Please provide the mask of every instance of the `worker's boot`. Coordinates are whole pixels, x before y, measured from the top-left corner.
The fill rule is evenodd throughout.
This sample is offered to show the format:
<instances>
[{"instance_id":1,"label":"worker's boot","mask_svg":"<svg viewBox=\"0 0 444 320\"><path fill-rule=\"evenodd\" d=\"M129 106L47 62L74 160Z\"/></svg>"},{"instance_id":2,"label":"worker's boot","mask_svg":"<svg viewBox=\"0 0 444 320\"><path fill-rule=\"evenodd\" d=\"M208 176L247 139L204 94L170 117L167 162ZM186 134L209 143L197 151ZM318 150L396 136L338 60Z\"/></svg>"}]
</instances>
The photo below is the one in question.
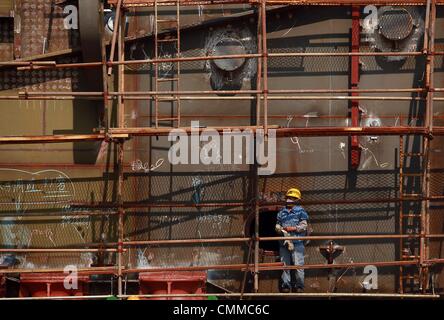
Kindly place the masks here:
<instances>
[{"instance_id":1,"label":"worker's boot","mask_svg":"<svg viewBox=\"0 0 444 320\"><path fill-rule=\"evenodd\" d=\"M290 293L291 291L292 290L288 287L284 287L286 286L282 287L281 287L280 291L282 292L280 293Z\"/></svg>"},{"instance_id":2,"label":"worker's boot","mask_svg":"<svg viewBox=\"0 0 444 320\"><path fill-rule=\"evenodd\" d=\"M303 293L304 291L304 289L302 288L296 288L292 291L295 293Z\"/></svg>"}]
</instances>

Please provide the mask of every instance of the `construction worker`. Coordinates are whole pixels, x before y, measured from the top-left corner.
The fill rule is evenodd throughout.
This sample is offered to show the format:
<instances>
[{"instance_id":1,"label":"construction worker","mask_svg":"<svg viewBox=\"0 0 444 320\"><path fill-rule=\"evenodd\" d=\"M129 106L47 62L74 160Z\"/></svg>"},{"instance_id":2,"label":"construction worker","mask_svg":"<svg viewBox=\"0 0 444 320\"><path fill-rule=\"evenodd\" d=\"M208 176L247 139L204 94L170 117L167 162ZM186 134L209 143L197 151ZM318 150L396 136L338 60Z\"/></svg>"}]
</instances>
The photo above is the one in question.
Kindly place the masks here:
<instances>
[{"instance_id":1,"label":"construction worker","mask_svg":"<svg viewBox=\"0 0 444 320\"><path fill-rule=\"evenodd\" d=\"M286 204L280 211L277 216L277 221L275 229L278 234L285 237L294 237L306 235L308 215L307 213L300 204L301 194L300 190L291 187L286 194ZM305 249L303 240L286 240L284 241L280 241L280 258L284 265L304 265L304 253ZM295 280L293 283L290 275L292 274L291 270L283 270L281 278L281 292L288 293L293 289L293 292L303 292L304 288L304 269L299 269L294 272Z\"/></svg>"}]
</instances>

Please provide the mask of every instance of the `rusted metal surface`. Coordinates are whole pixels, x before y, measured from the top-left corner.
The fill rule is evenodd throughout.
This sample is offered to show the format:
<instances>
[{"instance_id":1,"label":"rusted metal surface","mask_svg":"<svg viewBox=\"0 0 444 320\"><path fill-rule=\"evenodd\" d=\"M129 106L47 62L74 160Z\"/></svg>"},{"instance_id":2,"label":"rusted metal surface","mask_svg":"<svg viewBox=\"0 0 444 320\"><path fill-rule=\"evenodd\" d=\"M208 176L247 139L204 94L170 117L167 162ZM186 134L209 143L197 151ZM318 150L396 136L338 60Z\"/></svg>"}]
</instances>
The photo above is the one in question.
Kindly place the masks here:
<instances>
[{"instance_id":1,"label":"rusted metal surface","mask_svg":"<svg viewBox=\"0 0 444 320\"><path fill-rule=\"evenodd\" d=\"M352 17L351 40L351 52L359 52L360 40L360 6L352 6ZM350 169L355 170L357 169L361 161L361 148L358 136L350 136L350 151L349 153ZM351 56L350 67L350 90L356 90L359 85L359 75L360 71L359 56ZM351 124L353 126L358 126L360 122L359 100L352 99L350 108ZM354 97L358 96L359 94L355 92L351 92L351 96Z\"/></svg>"},{"instance_id":2,"label":"rusted metal surface","mask_svg":"<svg viewBox=\"0 0 444 320\"><path fill-rule=\"evenodd\" d=\"M16 42L15 53L15 58L23 58L40 54L48 53L79 46L79 33L75 30L69 31L64 28L63 13L63 7L54 4L54 2L46 0L20 0L15 2L15 11L14 20L17 21L15 30L15 34L20 36L20 42Z\"/></svg>"},{"instance_id":3,"label":"rusted metal surface","mask_svg":"<svg viewBox=\"0 0 444 320\"><path fill-rule=\"evenodd\" d=\"M60 296L83 296L87 294L87 284L89 281L89 276L79 275L78 279L79 283L78 288L72 289L68 289L64 286L66 275L62 273L60 274L42 274L35 273L31 274L21 274L19 296L22 297L37 297Z\"/></svg>"},{"instance_id":4,"label":"rusted metal surface","mask_svg":"<svg viewBox=\"0 0 444 320\"><path fill-rule=\"evenodd\" d=\"M9 17L13 16L14 9L13 2L12 0L4 0L0 5L0 17Z\"/></svg>"},{"instance_id":5,"label":"rusted metal surface","mask_svg":"<svg viewBox=\"0 0 444 320\"><path fill-rule=\"evenodd\" d=\"M14 41L13 26L13 20L8 18L1 18L2 13L2 9L0 6L0 61L8 61L13 60L13 45Z\"/></svg>"},{"instance_id":6,"label":"rusted metal surface","mask_svg":"<svg viewBox=\"0 0 444 320\"><path fill-rule=\"evenodd\" d=\"M331 1L321 0L267 0L266 3L272 5L348 5L365 5L369 4L374 5L417 5L426 4L427 0L405 0L401 1L379 0L360 0L356 1L346 0L335 0ZM181 5L211 4L215 5L235 3L245 3L254 4L262 2L258 0L246 0L244 1L240 0L236 1L232 0L204 1L188 0L180 0ZM154 6L154 0L123 0L123 6ZM166 4L172 5L176 2L174 1L163 0L158 2ZM109 3L115 5L119 0L110 0ZM442 2L438 0L436 4L442 4Z\"/></svg>"},{"instance_id":7,"label":"rusted metal surface","mask_svg":"<svg viewBox=\"0 0 444 320\"><path fill-rule=\"evenodd\" d=\"M357 18L353 19L351 6L321 7L325 5L351 5L347 1L330 2L290 3L302 5L282 11L267 11L265 7L279 2L255 2L259 15L245 15L229 26L221 19L199 34L185 28L180 30L179 48L168 48L155 54L150 36L124 43L123 16L117 20L112 42L117 50L117 58L106 56L104 38L97 58L85 63L74 48L58 47L43 55L27 45L33 37L24 30L15 38L16 57L25 55L33 61L6 61L2 66L4 86L0 102L8 111L1 121L0 189L2 253L16 254L21 264L4 272L60 272L64 264L73 263L90 274L110 273L118 277L118 295L124 296L124 274L160 270L180 271L207 270L219 285L247 296L249 290L260 293L277 292L278 270L285 269L263 253L262 246L283 238L262 234L261 226L272 223L261 208L272 218L279 206L286 188L300 186L315 230L307 247L307 289L319 294L327 290L323 272L330 267L316 249L325 240L337 239L348 250L335 267L344 272L370 264L383 268L381 292L394 293L400 289L398 268L411 273L422 267L420 289L408 283L410 292L428 293L427 281L433 265L442 263L442 160L439 156L443 141L444 124L439 115L442 111L442 48L437 45L443 37L441 11L433 13L438 2L429 1L427 11L417 8L426 37L424 51L414 44L406 51L380 52L372 41L356 38ZM177 116L165 110L154 116L154 102L180 97L180 127L190 134L189 120L200 120L203 128L276 131L278 142L276 175L258 178L246 165L195 167L161 165L151 171L151 166L166 158L169 145L166 137L174 124L164 127L153 124L160 118ZM240 58L250 68L243 78L240 87L225 89L214 85L213 63ZM430 154L423 171L425 178L422 184L409 177L406 187L409 197L400 192L401 175L419 166L409 161L400 166L401 154L422 154L421 147ZM246 54L214 56L208 53L224 32L244 43ZM180 67L181 88L155 88L154 67L165 72L176 62ZM103 90L82 90L76 72L85 68L103 75ZM353 176L347 165L347 137L353 137L355 146L363 146L362 157ZM406 207L405 218L421 215L420 231L406 234L401 231L399 202ZM410 252L401 260L400 239L421 241L421 253ZM228 271L254 271L253 288L244 289L244 279ZM346 273L338 289L348 293L360 283ZM139 15L134 8L129 21L140 23L149 35L149 16ZM49 193L66 191L67 198L57 202L47 197ZM245 232L251 214L256 217L252 235ZM347 123L348 102L354 106L353 123ZM93 102L104 106L103 114L97 118ZM111 268L93 268L94 258ZM404 1L402 5L427 4L423 2ZM159 20L170 15L163 10L159 10ZM356 63L361 66L358 90ZM217 270L228 270L223 280ZM254 261L250 260L252 242L254 246ZM108 69L112 67L114 78L108 78ZM360 120L355 116L359 108L363 113ZM159 6L178 3L158 1ZM181 5L205 3L181 1ZM353 76L351 90L348 79L350 72ZM444 283L436 281L435 285L441 289ZM23 6L18 15L26 16ZM38 256L38 252L48 253L47 257ZM400 60L399 68L390 68ZM349 37L354 25L354 37ZM137 5L127 1L123 5Z\"/></svg>"}]
</instances>

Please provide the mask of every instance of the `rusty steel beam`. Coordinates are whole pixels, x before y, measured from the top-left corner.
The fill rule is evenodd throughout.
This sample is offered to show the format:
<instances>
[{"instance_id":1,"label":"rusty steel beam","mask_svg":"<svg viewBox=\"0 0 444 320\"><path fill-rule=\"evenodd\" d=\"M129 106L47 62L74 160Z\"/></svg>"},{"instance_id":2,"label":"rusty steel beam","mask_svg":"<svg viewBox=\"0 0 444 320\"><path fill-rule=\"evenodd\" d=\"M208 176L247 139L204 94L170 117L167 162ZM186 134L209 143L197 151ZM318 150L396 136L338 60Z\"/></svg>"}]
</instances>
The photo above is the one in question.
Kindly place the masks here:
<instances>
[{"instance_id":1,"label":"rusty steel beam","mask_svg":"<svg viewBox=\"0 0 444 320\"><path fill-rule=\"evenodd\" d=\"M6 136L0 137L0 144L28 144L51 143L61 143L81 141L94 141L120 139L128 139L132 136L166 136L170 134L171 130L178 129L187 134L191 134L191 128L186 127L180 128L154 128L149 127L145 128L110 128L107 135L102 129L99 134L66 135L28 136ZM276 137L311 136L338 136L361 135L444 135L444 127L434 127L433 132L429 132L427 128L423 127L309 127L287 128L280 128L277 126L269 126L269 129L276 129ZM238 130L251 130L254 132L263 127L251 126L229 126L225 127L192 128L198 132L202 132L207 129L211 129L220 132ZM234 131L228 134L236 134Z\"/></svg>"},{"instance_id":2,"label":"rusty steel beam","mask_svg":"<svg viewBox=\"0 0 444 320\"><path fill-rule=\"evenodd\" d=\"M215 294L211 293L205 294L155 294L129 295L117 296L120 298L127 298L136 296L142 298L179 298L208 297L214 296L222 298L234 298L238 297L242 300L242 297L255 298L283 298L287 299L292 297L295 298L326 298L330 299L335 298L371 298L380 299L384 298L393 299L395 298L400 299L436 299L440 298L440 294L401 294L379 293L341 293L337 292L331 293L332 292L320 293L267 293L262 292L254 293L244 293L221 293Z\"/></svg>"},{"instance_id":3,"label":"rusty steel beam","mask_svg":"<svg viewBox=\"0 0 444 320\"><path fill-rule=\"evenodd\" d=\"M260 21L261 32L260 34L262 38L261 45L262 43L262 61L263 75L262 79L263 83L262 85L263 89L262 97L263 101L263 122L265 134L268 135L268 79L268 55L269 57L267 42L267 19L266 4L266 0L260 0L260 9L261 15L260 13L261 23Z\"/></svg>"},{"instance_id":4,"label":"rusty steel beam","mask_svg":"<svg viewBox=\"0 0 444 320\"><path fill-rule=\"evenodd\" d=\"M313 293L241 293L228 292L230 293L216 293L198 294L194 293L188 294L148 294L126 295L117 295L117 298L125 300L131 297L146 298L158 299L159 298L168 298L172 299L179 298L186 299L200 297L198 298L212 297L214 296L222 298L240 298L242 301L242 297L255 298L274 298L278 297L285 298L326 298L330 299L339 298L360 298L371 298L380 299L384 298L389 299L439 299L441 295L435 294L401 294L379 293ZM86 295L82 296L62 296L40 297L30 297L0 298L0 301L28 301L51 300L79 300L90 299L97 300L110 298L116 296L106 295Z\"/></svg>"},{"instance_id":5,"label":"rusty steel beam","mask_svg":"<svg viewBox=\"0 0 444 320\"><path fill-rule=\"evenodd\" d=\"M155 128L149 127L145 128L110 128L107 135L103 129L98 134L68 135L27 136L6 136L0 137L0 144L28 144L51 143L61 143L81 141L94 141L120 139L128 139L132 136L166 136L170 134L171 130L178 129L187 134L191 134L191 128L186 127L180 128ZM269 126L269 129L276 129L276 137L313 136L323 137L321 136L377 135L434 135L439 136L444 135L444 127L434 127L431 133L426 127L409 127L405 126L393 127L309 127L281 128L276 126ZM192 128L198 132L202 132L207 129L211 129L220 132L238 130L252 130L254 133L258 129L262 129L262 127L252 126L228 126L226 127L218 127ZM236 134L234 131L227 134Z\"/></svg>"},{"instance_id":6,"label":"rusty steel beam","mask_svg":"<svg viewBox=\"0 0 444 320\"><path fill-rule=\"evenodd\" d=\"M123 203L124 175L124 140L116 140L115 146L117 150L117 164L118 178L117 185L118 223L117 234L118 238L117 249L117 264L118 270L117 274L118 286L118 295L123 294L123 275L122 271L124 267L124 259L123 254L125 251L123 247L124 235L125 210L122 205ZM118 52L118 59L124 59L125 45L125 31L126 31L124 23L125 19L125 14L121 12L122 0L119 0L116 15L115 28L113 34L113 40L114 50L117 40ZM122 129L125 125L125 109L124 100L121 95L118 99L118 108L117 115L118 126ZM119 64L117 69L118 91L124 91L125 81L124 66ZM111 48L111 61L113 60L114 56L113 48ZM112 71L112 67L109 67L108 71L108 75L111 75ZM117 35L119 35L118 40Z\"/></svg>"},{"instance_id":7,"label":"rusty steel beam","mask_svg":"<svg viewBox=\"0 0 444 320\"><path fill-rule=\"evenodd\" d=\"M428 132L427 128L423 127L407 127L407 126L391 127L307 127L284 128L276 126L269 126L269 129L276 129L276 137L310 136L338 136L361 135L394 135L431 134L440 135L444 134L444 127L436 128L435 126L433 133ZM138 136L160 136L169 135L173 128L111 128L109 132L112 134L124 134ZM213 129L221 133L225 130L229 131L237 129L242 130L251 130L255 132L258 129L262 129L262 127L252 126L244 126L232 127L228 126L225 127L192 128L198 132L202 132L207 129ZM185 132L183 133L190 134L192 129L187 127L177 128Z\"/></svg>"},{"instance_id":8,"label":"rusty steel beam","mask_svg":"<svg viewBox=\"0 0 444 320\"><path fill-rule=\"evenodd\" d=\"M85 99L89 100L94 99L103 99L103 92L85 91L84 92L60 91L56 92L52 91L19 91L17 95L0 95L0 100L54 100L59 99L64 100ZM152 95L163 95L167 96L174 95L196 95L203 94L214 95L218 94L237 95L243 95L260 94L263 90L222 90L218 91L210 90L184 91L122 91L118 92L108 92L108 99L125 98L135 98L140 96L144 99L152 99ZM300 89L278 90L268 90L269 95L281 93L291 94L310 93L399 93L417 93L426 92L425 88L390 88L388 89L383 88L379 89ZM311 99L314 97L300 96L302 97L294 96L295 99ZM436 88L431 91L444 91L444 88ZM293 97L277 97L277 99L292 99ZM316 96L320 99L327 99L330 97L322 96ZM399 97L399 99L409 100L412 98L406 97ZM383 97L380 99L392 99L397 97ZM377 97L371 96L367 96L371 99L378 99ZM338 99L346 99L343 97L332 97ZM255 99L263 99L260 95Z\"/></svg>"},{"instance_id":9,"label":"rusty steel beam","mask_svg":"<svg viewBox=\"0 0 444 320\"><path fill-rule=\"evenodd\" d=\"M38 61L36 60L50 59L48 58L61 57L78 53L82 50L79 48L69 48L71 49L66 49L58 51L37 55L21 58L12 61L8 61L0 62L0 68L11 66L17 67L18 70L26 70L37 69L41 67L55 66L58 63L55 61Z\"/></svg>"},{"instance_id":10,"label":"rusty steel beam","mask_svg":"<svg viewBox=\"0 0 444 320\"><path fill-rule=\"evenodd\" d=\"M264 101L267 100L277 100L300 101L342 100L356 100L379 101L423 101L427 98L419 97L379 96L357 96L353 97L349 96L267 96L265 93L260 99ZM248 100L252 101L257 99L253 96L180 96L180 100L198 101L211 101L215 100L217 101L228 100L232 101L241 100ZM157 97L151 96L124 96L122 97L126 100L155 100ZM164 96L157 98L160 101L170 101L173 96L169 95L164 95L160 92L155 94L157 96L162 95Z\"/></svg>"},{"instance_id":11,"label":"rusty steel beam","mask_svg":"<svg viewBox=\"0 0 444 320\"><path fill-rule=\"evenodd\" d=\"M200 208L223 207L246 207L251 206L251 203L243 202L217 202L199 203L199 204L179 202L164 202L166 203L159 202L155 203L143 202L125 202L121 205L126 209L131 208L169 208L173 207L180 208ZM301 201L301 204L305 206L327 205L336 204L353 204L376 203L392 203L406 201L421 201L426 200L438 202L439 201L444 201L444 196L431 196L427 198L423 197L383 198L370 198L351 200L344 199L334 200L329 200ZM112 202L102 203L85 203L75 202L71 204L72 208L96 209L97 210L109 208L117 208L117 204ZM281 202L273 202L259 201L258 205L263 208L269 208L273 207L273 210L277 210L284 204Z\"/></svg>"},{"instance_id":12,"label":"rusty steel beam","mask_svg":"<svg viewBox=\"0 0 444 320\"><path fill-rule=\"evenodd\" d=\"M62 143L84 141L99 141L109 139L125 139L129 138L128 134L116 134L109 136L101 133L99 134L88 134L56 135L34 136L6 136L0 137L0 144L30 144L53 143Z\"/></svg>"},{"instance_id":13,"label":"rusty steel beam","mask_svg":"<svg viewBox=\"0 0 444 320\"><path fill-rule=\"evenodd\" d=\"M371 262L346 263L333 265L329 264L318 264L299 266L285 266L281 263L259 263L259 270L264 271L291 269L324 269L339 268L360 267L364 267L368 265L373 265L383 267L406 265L417 265L419 260L413 260L409 261L393 261ZM194 271L217 270L245 270L246 264L241 264L216 265L196 266L174 267L164 268L166 267L141 268L127 268L123 270L123 274L133 273L167 271ZM0 274L33 273L57 273L64 272L64 269L58 268L46 269L0 269ZM78 274L85 275L108 274L116 274L118 268L114 267L91 267L89 268L82 268L78 270ZM431 264L444 264L444 259L430 259L424 262ZM249 268L253 267L252 263Z\"/></svg>"},{"instance_id":14,"label":"rusty steel beam","mask_svg":"<svg viewBox=\"0 0 444 320\"><path fill-rule=\"evenodd\" d=\"M420 264L421 270L420 275L422 278L420 288L424 294L429 286L429 281L428 276L429 270L428 265L423 262L429 258L429 240L428 236L430 223L429 216L429 210L430 204L428 200L422 201L422 209L420 213L420 221L421 219L420 230L421 235L420 242ZM426 59L425 81L424 86L427 91L426 110L424 124L430 133L433 129L434 99L434 92L430 90L434 85L434 56L427 54ZM436 0L428 0L426 13L427 23L424 35L424 51L428 53L434 51L435 41L436 4ZM430 198L430 170L431 166L430 153L431 135L423 136L424 152L422 186L422 193L426 198Z\"/></svg>"},{"instance_id":15,"label":"rusty steel beam","mask_svg":"<svg viewBox=\"0 0 444 320\"><path fill-rule=\"evenodd\" d=\"M3 249L5 248L0 248L0 253L83 253L106 252L117 252L117 249L109 248L92 249L84 248L36 248L38 249L30 248L20 248L22 249L11 248Z\"/></svg>"},{"instance_id":16,"label":"rusty steel beam","mask_svg":"<svg viewBox=\"0 0 444 320\"><path fill-rule=\"evenodd\" d=\"M245 297L254 299L255 298L324 298L328 299L341 298L346 298L350 299L355 298L360 299L365 298L384 299L440 299L440 294L406 294L374 293L328 293L268 293L264 292L252 293L238 293L230 292L228 293L214 293L198 294L194 293L190 294L148 294L126 295L117 295L117 298L125 300L132 297L158 299L167 298L173 299L178 298L186 299L189 298L206 298L215 296L221 298L240 298ZM35 297L0 298L0 301L28 301L51 300L78 300L91 299L95 300L106 299L115 296L107 295L85 295L83 296L67 296Z\"/></svg>"},{"instance_id":17,"label":"rusty steel beam","mask_svg":"<svg viewBox=\"0 0 444 320\"><path fill-rule=\"evenodd\" d=\"M307 136L330 136L369 135L375 136L384 135L394 135L431 134L425 127L413 127L398 127L316 127L294 128L280 128L276 130L277 137ZM436 136L439 131L433 132Z\"/></svg>"},{"instance_id":18,"label":"rusty steel beam","mask_svg":"<svg viewBox=\"0 0 444 320\"><path fill-rule=\"evenodd\" d=\"M0 269L0 274L20 274L24 273L28 274L29 273L64 273L66 269L62 268L56 268L34 269L22 269L16 268L18 269ZM114 267L90 267L88 268L79 268L77 271L79 275L88 275L109 274L115 274L118 268Z\"/></svg>"},{"instance_id":19,"label":"rusty steel beam","mask_svg":"<svg viewBox=\"0 0 444 320\"><path fill-rule=\"evenodd\" d=\"M249 54L210 56L181 57L177 58L148 59L140 60L128 60L87 62L71 63L57 63L54 61L23 61L19 60L0 62L0 66L19 67L23 70L59 68L93 68L105 66L110 67L117 65L126 65L149 64L173 62L183 62L200 61L224 59L247 58L260 58L264 57L265 53ZM306 52L302 53L267 53L267 57L271 58L276 57L336 57L359 56L422 56L428 54L423 52ZM444 52L436 51L438 52L429 52L428 55L444 55Z\"/></svg>"},{"instance_id":20,"label":"rusty steel beam","mask_svg":"<svg viewBox=\"0 0 444 320\"><path fill-rule=\"evenodd\" d=\"M0 96L0 101L15 100L21 101L52 100L62 100L66 101L73 100L103 100L103 94L95 92L75 92L63 94L49 94L41 93L37 94L20 92L18 95L6 95ZM349 96L267 96L268 100L306 101L319 100L317 101L328 100L349 100L386 101L423 101L427 98L417 97L369 96L347 97ZM208 100L227 100L231 101L242 100L257 100L257 97L243 96L223 96L219 97L209 96L180 96L183 94L196 95L201 93L199 91L174 94L184 100L192 101L197 100L201 101ZM161 99L170 100L172 93L156 92L147 92L149 93L127 95L123 94L115 95L112 94L107 96L107 100L116 100L118 95L126 100L154 100L156 95L162 95ZM444 101L444 97L434 97L432 101ZM227 118L230 116L223 116L218 115L218 117ZM227 93L228 94L247 94L245 93ZM409 92L419 92L414 89ZM276 117L270 114L268 117ZM260 101L265 99L261 96ZM217 93L208 93L212 95ZM199 115L203 117L206 115Z\"/></svg>"},{"instance_id":21,"label":"rusty steel beam","mask_svg":"<svg viewBox=\"0 0 444 320\"><path fill-rule=\"evenodd\" d=\"M266 0L266 5L316 5L320 6L345 5L391 5L395 6L399 5L425 5L427 1L425 0L346 0ZM202 5L240 4L252 4L250 5L260 4L260 0L204 0L200 1L196 0L179 0L181 6ZM123 7L139 7L154 6L154 0L123 0ZM175 0L162 0L158 1L158 5L174 5L178 2ZM119 0L108 0L109 4L116 6ZM437 4L440 5L444 4L444 0L437 0Z\"/></svg>"},{"instance_id":22,"label":"rusty steel beam","mask_svg":"<svg viewBox=\"0 0 444 320\"><path fill-rule=\"evenodd\" d=\"M121 26L120 22L121 16L122 2L124 0L118 0L116 7L117 7L115 17L114 24L114 28L112 37L110 54L110 58L109 62L113 63L115 53L117 38L118 34L119 34L121 38ZM107 72L109 77L112 73L112 67L109 67ZM119 59L120 61L122 55L120 53L119 55ZM121 75L119 71L119 79Z\"/></svg>"},{"instance_id":23,"label":"rusty steel beam","mask_svg":"<svg viewBox=\"0 0 444 320\"><path fill-rule=\"evenodd\" d=\"M208 203L192 204L194 203L180 203L176 202L160 203L134 202L123 202L122 207L126 209L133 208L196 208L243 207L250 207L252 203L240 202ZM338 204L352 204L375 203L393 203L406 201L413 202L419 202L425 200L437 202L444 202L444 196L431 196L427 198L426 197L380 198L372 198L352 200L336 200L314 201L302 201L301 204L305 206L312 206ZM90 210L113 209L117 208L118 204L109 202L107 203L82 203L76 202L71 205L72 208L86 209ZM259 202L259 207L263 210L276 211L280 209L283 204L278 202ZM110 212L81 212L75 214L77 215L111 215L118 214L115 212ZM2 214L0 216L16 216L17 214ZM184 212L184 214L199 213L194 211L190 212ZM63 213L54 213L54 215L60 215Z\"/></svg>"},{"instance_id":24,"label":"rusty steel beam","mask_svg":"<svg viewBox=\"0 0 444 320\"><path fill-rule=\"evenodd\" d=\"M62 63L58 63L54 61L29 61L19 60L0 62L0 66L15 67L20 68L20 70L42 69L61 68L94 68L104 66L111 67L117 65L125 65L148 64L172 62L179 62L183 61L187 62L236 58L260 58L265 55L261 53L255 54L224 55L218 56L214 55L210 56L181 57L177 58L148 59L140 60L126 60L94 62ZM359 56L416 56L431 55L435 56L444 55L444 52L440 51L430 52L426 53L422 52L375 52L312 52L290 53L268 53L267 57L271 58L276 57L336 57Z\"/></svg>"},{"instance_id":25,"label":"rusty steel beam","mask_svg":"<svg viewBox=\"0 0 444 320\"><path fill-rule=\"evenodd\" d=\"M140 92L109 92L106 99L117 99L122 98L128 100L155 100L153 96L160 95L165 96L161 98L169 99L172 95L181 96L182 100L246 100L265 99L260 94L262 92L255 90L227 90L222 92L206 91L183 91L173 92L169 91L161 92L152 91ZM103 92L28 92L20 92L16 95L0 95L0 100L76 100L80 99L93 100L103 100ZM342 96L268 96L268 100L350 100L354 99L359 100L388 101L397 101L426 100L426 98L416 97L376 96L360 96L356 97ZM424 92L424 89L366 89L356 90L344 89L292 90L272 90L268 91L269 95L280 93L351 93L356 92L375 93L408 92L412 93L419 92ZM236 95L241 94L255 94L259 94L259 97L241 96L235 97L194 96L200 94L231 94ZM444 97L434 97L432 101L444 101ZM436 88L431 91L443 91L444 88ZM182 96L186 94L191 96Z\"/></svg>"},{"instance_id":26,"label":"rusty steel beam","mask_svg":"<svg viewBox=\"0 0 444 320\"><path fill-rule=\"evenodd\" d=\"M388 261L366 262L362 262L330 264L319 264L296 266L297 265L286 266L276 263L260 263L259 268L260 271L291 270L304 269L306 270L319 269L345 268L364 267L371 265L379 267L388 267L404 265L418 265L418 260L402 261ZM175 267L167 267L137 268L125 269L123 273L159 272L157 271L195 271L218 270L239 270L244 271L246 264L230 264L228 265L217 265L197 266ZM432 259L427 261L428 263L433 264L433 263L440 264L444 263L443 259ZM250 270L254 265L253 264L249 266Z\"/></svg>"},{"instance_id":27,"label":"rusty steel beam","mask_svg":"<svg viewBox=\"0 0 444 320\"><path fill-rule=\"evenodd\" d=\"M395 261L369 262L361 262L347 263L327 264L301 265L303 266L293 265L289 265L278 268L273 266L260 268L263 271L286 270L302 270L322 269L343 268L348 268L365 267L369 265L373 265L377 267L387 267L404 265L418 265L419 260L402 261Z\"/></svg>"},{"instance_id":28,"label":"rusty steel beam","mask_svg":"<svg viewBox=\"0 0 444 320\"><path fill-rule=\"evenodd\" d=\"M305 236L299 237L295 236L289 237L258 237L256 241L268 241L291 240L359 240L382 239L400 239L421 238L421 235L417 234L374 234L372 235L338 235L316 236ZM126 241L122 243L126 247L130 246L151 245L166 245L189 244L216 243L239 243L248 242L255 239L249 237L236 237L232 238L218 238L196 239L184 239L162 240L148 240ZM444 234L430 234L426 237L439 239L444 238ZM109 245L113 245L111 242Z\"/></svg>"},{"instance_id":29,"label":"rusty steel beam","mask_svg":"<svg viewBox=\"0 0 444 320\"><path fill-rule=\"evenodd\" d=\"M115 99L134 100L155 100L157 96L162 95L159 100L170 101L172 95L180 97L181 100L197 100L201 101L206 100L232 100L254 100L258 99L257 97L251 96L195 96L193 95L202 93L196 90L195 92L179 93L178 94L161 92L133 93L131 95L107 93L107 100ZM76 100L80 99L93 100L103 100L104 93L94 92L81 92L43 93L19 92L19 95L10 95L0 96L0 100L61 100ZM395 96L358 96L354 97L346 96L267 96L261 96L259 98L260 100L286 100L305 101L320 100L356 100L379 101L423 101L427 98L417 97ZM433 101L442 101L444 98L434 98ZM183 96L180 94L190 94L194 96ZM215 92L210 92L211 95L216 94ZM415 89L410 92L417 92ZM238 94L234 92L230 94Z\"/></svg>"},{"instance_id":30,"label":"rusty steel beam","mask_svg":"<svg viewBox=\"0 0 444 320\"><path fill-rule=\"evenodd\" d=\"M409 261L393 261L371 262L367 262L347 263L331 265L332 264L318 264L299 266L285 266L281 263L260 263L259 269L263 271L301 269L326 269L337 268L360 267L364 267L368 265L373 265L383 267L406 265L417 265L419 260L411 260ZM194 271L217 270L245 270L247 264L242 264L215 265L197 266L172 267L166 268L162 267L142 268L127 268L123 270L123 274L133 273L167 271ZM117 268L113 267L92 267L79 269L79 273L83 275L108 274L116 274ZM39 270L31 269L0 269L0 274L23 273L58 273L63 272L63 269L57 268L52 269L43 269ZM444 264L444 259L431 259L424 262L431 264ZM253 267L253 264L249 264L249 268Z\"/></svg>"},{"instance_id":31,"label":"rusty steel beam","mask_svg":"<svg viewBox=\"0 0 444 320\"><path fill-rule=\"evenodd\" d=\"M133 268L125 269L123 273L136 273L147 272L170 271L195 271L218 270L239 270L244 271L246 264L229 264L227 265L215 265L197 266L175 267L167 267L137 268ZM259 270L280 270L287 269L292 266L285 266L281 263L259 263ZM293 266L297 269L317 269L332 268L332 265L315 265ZM388 264L391 265L399 263L407 265L414 265L418 263L415 261L396 261L392 262L383 262L384 265ZM347 267L354 266L356 263L351 263L344 266ZM375 264L371 263L366 263L366 265L370 264L375 265L381 265L381 262ZM254 267L254 263L249 266L250 269Z\"/></svg>"},{"instance_id":32,"label":"rusty steel beam","mask_svg":"<svg viewBox=\"0 0 444 320\"><path fill-rule=\"evenodd\" d=\"M163 128L165 127L156 128L152 127L140 128L111 128L109 132L112 134L126 134L130 135L151 136L166 136L170 134L172 130L180 130L187 134L191 134L192 130L195 133L201 133L208 129L212 129L221 133L225 131L238 130L250 130L253 132L263 128L260 126L227 126L225 127L218 127L196 128L184 127L176 128L170 127ZM271 129L278 129L278 126L270 126Z\"/></svg>"},{"instance_id":33,"label":"rusty steel beam","mask_svg":"<svg viewBox=\"0 0 444 320\"><path fill-rule=\"evenodd\" d=\"M193 208L216 207L230 207L249 206L249 204L245 202L235 202L213 203L201 203L197 204L191 203L179 203L175 202L161 203L154 203L132 202L123 202L122 207L126 209L131 208L150 208L154 207L165 208L174 207ZM116 208L118 205L115 203L110 202L104 203L82 203L76 202L71 205L72 208L101 209L108 208Z\"/></svg>"}]
</instances>

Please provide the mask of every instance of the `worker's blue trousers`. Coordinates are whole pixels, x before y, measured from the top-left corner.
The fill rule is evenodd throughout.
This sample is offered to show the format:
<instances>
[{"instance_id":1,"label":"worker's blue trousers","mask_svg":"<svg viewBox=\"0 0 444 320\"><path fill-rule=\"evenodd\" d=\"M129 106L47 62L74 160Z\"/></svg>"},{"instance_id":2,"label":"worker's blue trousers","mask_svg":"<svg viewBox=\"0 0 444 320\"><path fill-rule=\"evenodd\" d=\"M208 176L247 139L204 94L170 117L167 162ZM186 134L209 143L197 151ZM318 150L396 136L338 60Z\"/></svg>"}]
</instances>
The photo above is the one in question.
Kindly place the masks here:
<instances>
[{"instance_id":1,"label":"worker's blue trousers","mask_svg":"<svg viewBox=\"0 0 444 320\"><path fill-rule=\"evenodd\" d=\"M304 244L301 242L295 244L295 250L291 253L286 246L280 245L280 253L281 261L286 265L304 265L304 255L305 251ZM287 288L304 289L304 269L297 269L299 270L283 270L281 278L281 284L283 288ZM294 281L292 281L291 277L292 271L294 271Z\"/></svg>"}]
</instances>

